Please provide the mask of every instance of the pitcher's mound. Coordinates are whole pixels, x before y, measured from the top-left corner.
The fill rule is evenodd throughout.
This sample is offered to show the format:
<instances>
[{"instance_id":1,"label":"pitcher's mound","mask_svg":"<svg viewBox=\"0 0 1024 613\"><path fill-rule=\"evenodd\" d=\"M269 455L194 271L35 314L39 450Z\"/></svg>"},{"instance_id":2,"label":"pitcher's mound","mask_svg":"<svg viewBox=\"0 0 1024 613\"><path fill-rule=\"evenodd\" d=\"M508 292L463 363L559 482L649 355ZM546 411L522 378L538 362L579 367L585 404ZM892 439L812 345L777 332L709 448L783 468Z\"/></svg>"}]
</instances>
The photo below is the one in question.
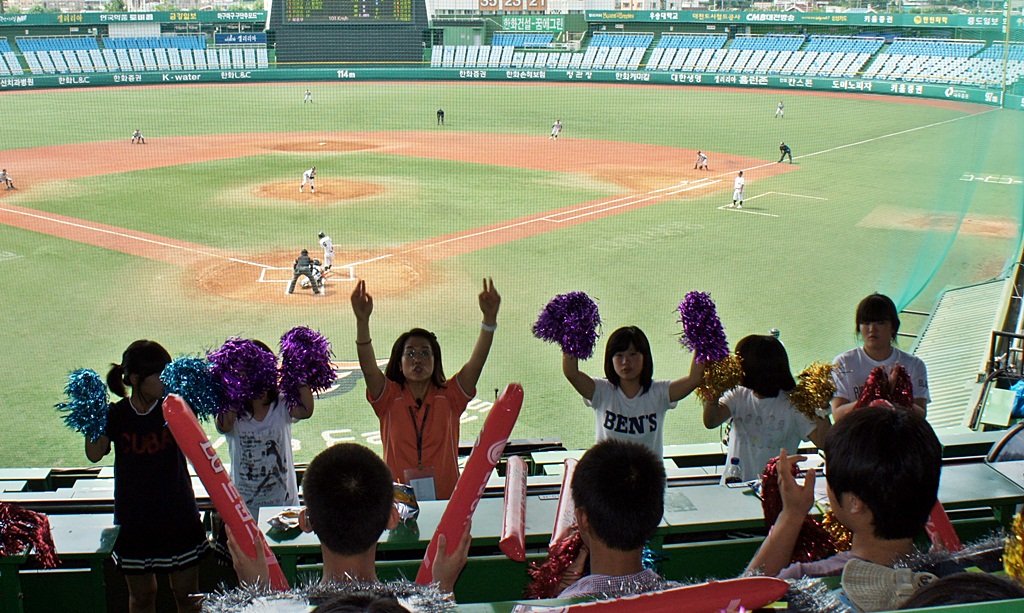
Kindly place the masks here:
<instances>
[{"instance_id":1,"label":"pitcher's mound","mask_svg":"<svg viewBox=\"0 0 1024 613\"><path fill-rule=\"evenodd\" d=\"M292 264L302 248L286 253L254 254L246 257L249 263L219 259L208 261L196 267L194 284L201 291L238 301L294 305L307 304L312 300L336 302L348 301L355 283L350 277L366 280L368 289L374 296L398 294L428 282L431 276L428 265L417 258L406 255L394 255L382 258L380 253L358 252L343 252L336 249L334 266L326 278L324 296L315 296L310 289L297 284L293 294L289 295L285 293L292 276ZM310 249L310 257L320 258L323 254ZM271 268L264 270L255 264L262 264Z\"/></svg>"},{"instance_id":2,"label":"pitcher's mound","mask_svg":"<svg viewBox=\"0 0 1024 613\"><path fill-rule=\"evenodd\" d=\"M335 180L316 180L316 193L311 192L308 185L303 188L303 192L298 191L299 181L293 182L281 182L261 185L254 190L254 195L265 198L271 198L296 202L312 205L327 204L375 195L385 191L383 186L371 183L333 179Z\"/></svg>"}]
</instances>

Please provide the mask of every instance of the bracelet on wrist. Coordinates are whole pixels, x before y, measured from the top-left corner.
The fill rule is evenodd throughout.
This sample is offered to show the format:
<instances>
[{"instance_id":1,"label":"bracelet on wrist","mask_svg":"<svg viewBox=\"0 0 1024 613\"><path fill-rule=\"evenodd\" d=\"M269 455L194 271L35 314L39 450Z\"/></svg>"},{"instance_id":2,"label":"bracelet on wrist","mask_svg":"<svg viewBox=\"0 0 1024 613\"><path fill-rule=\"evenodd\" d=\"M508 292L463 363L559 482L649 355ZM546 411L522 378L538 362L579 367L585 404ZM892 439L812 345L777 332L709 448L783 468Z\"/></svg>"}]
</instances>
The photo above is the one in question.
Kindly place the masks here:
<instances>
[{"instance_id":1,"label":"bracelet on wrist","mask_svg":"<svg viewBox=\"0 0 1024 613\"><path fill-rule=\"evenodd\" d=\"M362 341L355 341L355 344L358 346L370 345L372 343L372 339L368 339L370 340Z\"/></svg>"},{"instance_id":2,"label":"bracelet on wrist","mask_svg":"<svg viewBox=\"0 0 1024 613\"><path fill-rule=\"evenodd\" d=\"M497 323L490 325L487 324L482 322L481 325L481 329L485 331L492 332L494 332L497 328Z\"/></svg>"}]
</instances>

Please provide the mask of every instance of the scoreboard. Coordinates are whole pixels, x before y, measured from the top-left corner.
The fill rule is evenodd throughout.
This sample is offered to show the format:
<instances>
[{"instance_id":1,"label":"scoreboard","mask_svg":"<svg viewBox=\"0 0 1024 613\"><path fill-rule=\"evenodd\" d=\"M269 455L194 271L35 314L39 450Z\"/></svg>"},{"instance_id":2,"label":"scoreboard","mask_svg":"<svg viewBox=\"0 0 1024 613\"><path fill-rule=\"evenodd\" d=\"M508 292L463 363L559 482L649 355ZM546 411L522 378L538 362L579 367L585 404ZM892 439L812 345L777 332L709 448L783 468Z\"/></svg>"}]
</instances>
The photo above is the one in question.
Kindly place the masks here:
<instances>
[{"instance_id":1,"label":"scoreboard","mask_svg":"<svg viewBox=\"0 0 1024 613\"><path fill-rule=\"evenodd\" d=\"M284 24L331 24L354 23L413 23L413 0L284 0Z\"/></svg>"}]
</instances>

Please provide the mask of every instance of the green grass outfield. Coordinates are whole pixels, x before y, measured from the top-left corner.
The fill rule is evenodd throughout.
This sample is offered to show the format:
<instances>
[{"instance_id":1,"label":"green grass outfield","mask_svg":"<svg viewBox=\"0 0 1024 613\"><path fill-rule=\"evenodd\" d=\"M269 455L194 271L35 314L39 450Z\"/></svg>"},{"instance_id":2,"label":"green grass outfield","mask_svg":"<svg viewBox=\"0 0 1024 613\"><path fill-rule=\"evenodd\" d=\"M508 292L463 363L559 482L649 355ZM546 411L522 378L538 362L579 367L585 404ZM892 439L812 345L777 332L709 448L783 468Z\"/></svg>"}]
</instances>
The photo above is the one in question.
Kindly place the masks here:
<instances>
[{"instance_id":1,"label":"green grass outfield","mask_svg":"<svg viewBox=\"0 0 1024 613\"><path fill-rule=\"evenodd\" d=\"M827 360L855 344L853 314L858 299L875 290L887 292L905 306L929 311L942 289L995 277L1017 253L1024 193L1021 186L961 180L965 175L1024 178L1024 113L976 108L976 114L882 97L831 97L705 88L450 84L312 84L315 105L302 105L304 85L116 88L17 94L0 97L4 126L1 164L18 148L124 138L140 126L153 148L166 136L228 133L435 130L435 109L445 108L448 132L490 133L499 151L504 134L545 136L555 116L565 123L565 139L597 139L709 150L714 172L717 152L775 161L780 139L792 145L799 170L767 179L748 178L748 215L719 209L730 193L696 194L432 263L432 281L398 296L378 298L371 326L379 358L401 331L418 324L438 332L449 376L467 359L478 330L477 294L481 277L492 276L503 300L495 343L478 389L483 401L509 381L522 381L527 397L514 437L559 437L570 447L586 447L593 439L593 416L561 375L559 350L532 338L530 328L540 308L557 293L580 289L599 300L605 334L622 325L639 324L652 340L657 378L683 375L689 359L677 342L674 309L687 290L711 291L732 344L744 335L780 328L795 371L814 360ZM326 230L340 248L377 249L491 224L616 194L615 186L585 179L585 169L565 174L361 152L308 155L281 153L27 186L10 203L242 253L263 253L315 246L316 232ZM215 348L230 334L273 341L293 325L310 325L332 339L337 360L354 360L354 322L346 300L297 301L295 306L244 303L201 293L178 267L0 225L0 276L3 325L0 329L0 466L74 466L87 464L80 436L65 429L52 405L61 400L65 374L84 366L103 372L136 337L158 339L175 355ZM339 390L320 400L313 418L294 427L298 461L307 461L330 441L349 437L372 445L377 425L360 381L347 377ZM305 208L290 202L260 202L247 194L259 183L295 180L313 162L320 176L388 184L389 193L340 206ZM699 403L688 397L667 420L666 444L715 440L719 433L701 428ZM485 412L471 409L462 439L474 438ZM598 355L584 371L600 377L604 342L599 340ZM771 119L780 94L786 102L786 119ZM922 321L908 316L904 327L913 332ZM345 294L349 287L337 282L330 291Z\"/></svg>"}]
</instances>

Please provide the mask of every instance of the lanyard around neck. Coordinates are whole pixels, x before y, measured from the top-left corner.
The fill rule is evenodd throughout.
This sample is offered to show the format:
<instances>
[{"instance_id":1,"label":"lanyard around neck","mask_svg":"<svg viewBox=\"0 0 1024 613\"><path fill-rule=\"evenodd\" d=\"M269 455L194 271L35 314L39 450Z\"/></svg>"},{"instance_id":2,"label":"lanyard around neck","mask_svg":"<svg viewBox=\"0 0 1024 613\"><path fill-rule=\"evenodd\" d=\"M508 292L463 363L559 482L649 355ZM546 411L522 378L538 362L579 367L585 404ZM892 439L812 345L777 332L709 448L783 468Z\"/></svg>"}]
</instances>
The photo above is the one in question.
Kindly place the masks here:
<instances>
[{"instance_id":1,"label":"lanyard around neck","mask_svg":"<svg viewBox=\"0 0 1024 613\"><path fill-rule=\"evenodd\" d=\"M417 455L417 464L419 469L423 468L422 464L423 452L423 439L426 425L429 414L430 406L429 402L423 405L423 418L418 424L415 415L415 410L412 405L407 406L408 410L414 429L416 437Z\"/></svg>"}]
</instances>

